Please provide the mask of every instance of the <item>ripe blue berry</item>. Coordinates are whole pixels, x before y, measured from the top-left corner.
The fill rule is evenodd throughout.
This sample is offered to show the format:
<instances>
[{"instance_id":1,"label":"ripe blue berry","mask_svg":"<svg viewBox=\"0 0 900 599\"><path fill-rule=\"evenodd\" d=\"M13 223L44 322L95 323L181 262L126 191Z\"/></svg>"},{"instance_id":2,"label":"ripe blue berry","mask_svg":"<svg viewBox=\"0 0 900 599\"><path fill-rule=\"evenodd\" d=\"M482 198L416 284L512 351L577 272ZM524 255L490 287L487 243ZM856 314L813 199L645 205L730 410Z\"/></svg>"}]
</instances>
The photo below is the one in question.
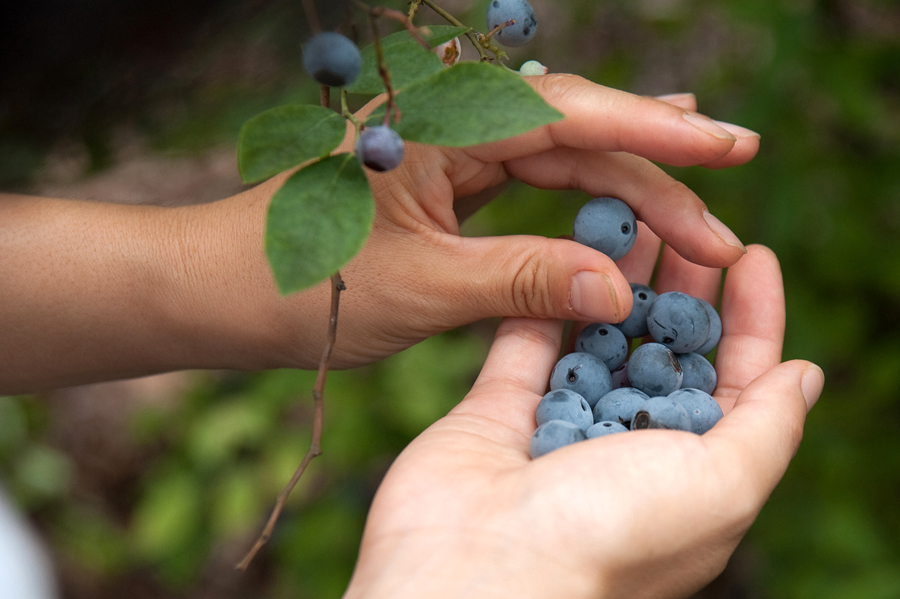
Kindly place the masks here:
<instances>
[{"instance_id":1,"label":"ripe blue berry","mask_svg":"<svg viewBox=\"0 0 900 599\"><path fill-rule=\"evenodd\" d=\"M627 366L628 362L627 361L611 372L612 386L612 390L627 387L632 387L627 373Z\"/></svg>"},{"instance_id":2,"label":"ripe blue berry","mask_svg":"<svg viewBox=\"0 0 900 599\"><path fill-rule=\"evenodd\" d=\"M696 389L681 389L671 393L668 397L680 403L688 413L691 420L691 430L698 434L703 434L714 426L716 422L723 417L723 412L715 399L708 394Z\"/></svg>"},{"instance_id":3,"label":"ripe blue berry","mask_svg":"<svg viewBox=\"0 0 900 599\"><path fill-rule=\"evenodd\" d=\"M722 322L718 313L710 303L702 299L697 298L706 310L708 316L710 320L710 329L706 341L694 352L701 355L706 355L714 349L720 340L722 333Z\"/></svg>"},{"instance_id":4,"label":"ripe blue berry","mask_svg":"<svg viewBox=\"0 0 900 599\"><path fill-rule=\"evenodd\" d=\"M570 422L578 426L582 429L586 429L593 424L593 413L586 400L576 392L565 389L559 389L550 392L543 396L537 407L535 415L538 426L552 420L562 420Z\"/></svg>"},{"instance_id":5,"label":"ripe blue berry","mask_svg":"<svg viewBox=\"0 0 900 599\"><path fill-rule=\"evenodd\" d=\"M360 162L371 169L380 172L389 171L397 167L402 161L404 154L404 143L399 134L389 127L385 126L372 126L364 129L357 140L356 149L357 156Z\"/></svg>"},{"instance_id":6,"label":"ripe blue berry","mask_svg":"<svg viewBox=\"0 0 900 599\"><path fill-rule=\"evenodd\" d=\"M510 20L514 19L515 23L500 30L493 38L505 46L514 47L523 46L531 40L536 33L538 24L532 6L525 0L492 0L487 10L486 17L487 26L490 31Z\"/></svg>"},{"instance_id":7,"label":"ripe blue berry","mask_svg":"<svg viewBox=\"0 0 900 599\"><path fill-rule=\"evenodd\" d=\"M551 420L538 427L531 437L529 448L530 455L534 459L561 447L586 439L584 431L581 427L566 421L556 420Z\"/></svg>"},{"instance_id":8,"label":"ripe blue berry","mask_svg":"<svg viewBox=\"0 0 900 599\"><path fill-rule=\"evenodd\" d=\"M601 359L610 371L615 370L625 361L628 351L628 343L623 333L612 324L595 323L587 326L577 337L575 346L576 352L587 352Z\"/></svg>"},{"instance_id":9,"label":"ripe blue berry","mask_svg":"<svg viewBox=\"0 0 900 599\"><path fill-rule=\"evenodd\" d=\"M303 64L306 71L317 81L322 84L334 87L345 87L355 80L361 69L362 61L360 53L356 45L349 39L342 35L332 32L324 32L316 35L307 42L303 49Z\"/></svg>"},{"instance_id":10,"label":"ripe blue berry","mask_svg":"<svg viewBox=\"0 0 900 599\"><path fill-rule=\"evenodd\" d=\"M637 233L636 219L634 214L627 204L618 199L609 197L593 198L583 206L576 217L574 225L574 240L608 255L613 260L618 260L628 253L635 244Z\"/></svg>"},{"instance_id":11,"label":"ripe blue berry","mask_svg":"<svg viewBox=\"0 0 900 599\"><path fill-rule=\"evenodd\" d=\"M686 409L678 402L668 397L651 397L638 408L631 423L631 430L648 429L664 429L688 431L692 431L691 419Z\"/></svg>"},{"instance_id":12,"label":"ripe blue berry","mask_svg":"<svg viewBox=\"0 0 900 599\"><path fill-rule=\"evenodd\" d=\"M650 396L664 396L680 388L683 380L683 375L681 367L674 353L663 345L656 343L645 343L636 349L632 354L628 362L628 375L632 385Z\"/></svg>"},{"instance_id":13,"label":"ripe blue berry","mask_svg":"<svg viewBox=\"0 0 900 599\"><path fill-rule=\"evenodd\" d=\"M647 322L647 317L650 307L657 297L657 293L645 285L631 283L630 285L633 295L633 307L631 312L627 318L622 322L614 325L621 330L626 337L637 338L645 336L649 334Z\"/></svg>"},{"instance_id":14,"label":"ripe blue berry","mask_svg":"<svg viewBox=\"0 0 900 599\"><path fill-rule=\"evenodd\" d=\"M631 421L638 408L645 400L649 399L648 395L637 389L629 387L624 387L610 392L603 396L593 408L593 418L595 423L607 421L618 422L626 427L630 426Z\"/></svg>"},{"instance_id":15,"label":"ripe blue berry","mask_svg":"<svg viewBox=\"0 0 900 599\"><path fill-rule=\"evenodd\" d=\"M712 394L716 387L717 381L717 376L714 368L707 359L698 353L690 353L686 354L675 354L682 368L683 376L681 388L691 388L700 390L708 394Z\"/></svg>"},{"instance_id":16,"label":"ripe blue berry","mask_svg":"<svg viewBox=\"0 0 900 599\"><path fill-rule=\"evenodd\" d=\"M693 352L700 347L707 339L710 327L710 321L705 309L699 300L681 292L669 292L658 296L651 306L648 315L648 327L651 335L655 341L664 345L676 353L688 353Z\"/></svg>"},{"instance_id":17,"label":"ripe blue berry","mask_svg":"<svg viewBox=\"0 0 900 599\"><path fill-rule=\"evenodd\" d=\"M600 398L612 389L612 382L609 370L603 361L591 354L583 352L575 352L565 356L558 361L553 370L550 377L550 390L568 389L577 393L583 397L592 409Z\"/></svg>"},{"instance_id":18,"label":"ripe blue berry","mask_svg":"<svg viewBox=\"0 0 900 599\"><path fill-rule=\"evenodd\" d=\"M627 432L628 428L618 422L605 421L603 422L599 422L594 424L585 431L585 434L588 439L599 437L622 432Z\"/></svg>"}]
</instances>

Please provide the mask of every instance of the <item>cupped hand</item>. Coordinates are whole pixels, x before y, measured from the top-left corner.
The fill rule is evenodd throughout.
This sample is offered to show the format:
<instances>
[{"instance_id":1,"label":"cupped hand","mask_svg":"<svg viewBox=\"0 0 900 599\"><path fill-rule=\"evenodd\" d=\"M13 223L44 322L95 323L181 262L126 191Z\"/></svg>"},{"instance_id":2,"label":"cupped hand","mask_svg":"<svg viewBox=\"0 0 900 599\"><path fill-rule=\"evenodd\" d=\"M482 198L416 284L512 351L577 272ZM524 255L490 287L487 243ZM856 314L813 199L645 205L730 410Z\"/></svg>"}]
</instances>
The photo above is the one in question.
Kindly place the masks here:
<instances>
[{"instance_id":1,"label":"cupped hand","mask_svg":"<svg viewBox=\"0 0 900 599\"><path fill-rule=\"evenodd\" d=\"M820 394L824 380L820 368L802 360L780 363L785 314L780 270L773 252L754 245L727 273L721 305L724 332L715 361L720 383L714 395L725 411L724 419L703 436L678 431L646 430L608 436L569 445L532 461L528 455L529 437L535 429L534 412L558 355L562 324L552 320L506 319L499 328L483 370L472 390L458 406L414 440L393 464L376 495L366 525L359 560L346 597L622 597L685 597L716 577L786 469L800 442L805 416ZM665 251L657 278L659 291L678 289L715 301L720 271L693 265L671 251ZM640 255L622 267L637 282L647 282L652 268L653 244L644 242Z\"/></svg>"},{"instance_id":2,"label":"cupped hand","mask_svg":"<svg viewBox=\"0 0 900 599\"><path fill-rule=\"evenodd\" d=\"M489 201L513 178L544 189L579 189L591 197L609 195L623 199L643 222L688 261L719 268L733 264L745 252L742 244L689 189L666 174L650 160L676 165L734 166L755 156L760 136L738 126L716 122L695 112L697 102L689 93L657 100L607 88L571 75L549 75L527 79L544 98L563 113L566 119L507 140L466 148L446 148L407 143L402 166L388 173L368 172L377 207L373 231L365 248L342 272L351 292L344 295L338 344L331 364L338 367L356 366L382 358L434 334L487 317L510 316L617 322L631 309L631 294L627 281L607 256L572 241L524 235L484 238L461 238L459 223ZM327 285L304 296L305 310L310 311L310 298L316 298L315 311L327 313ZM310 344L304 363L316 362L319 344ZM341 150L351 150L350 134ZM278 178L262 190L281 184ZM375 103L360 111L367 114Z\"/></svg>"}]
</instances>

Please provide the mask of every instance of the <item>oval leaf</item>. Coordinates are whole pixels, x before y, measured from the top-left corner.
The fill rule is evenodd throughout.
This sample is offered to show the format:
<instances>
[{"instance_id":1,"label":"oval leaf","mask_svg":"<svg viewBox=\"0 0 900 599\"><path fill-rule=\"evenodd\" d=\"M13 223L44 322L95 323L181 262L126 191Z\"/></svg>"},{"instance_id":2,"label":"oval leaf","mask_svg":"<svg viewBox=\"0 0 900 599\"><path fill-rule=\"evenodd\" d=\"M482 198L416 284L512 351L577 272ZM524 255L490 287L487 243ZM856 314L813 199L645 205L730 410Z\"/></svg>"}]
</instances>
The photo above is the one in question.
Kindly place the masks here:
<instances>
[{"instance_id":1,"label":"oval leaf","mask_svg":"<svg viewBox=\"0 0 900 599\"><path fill-rule=\"evenodd\" d=\"M427 51L405 30L387 36L380 41L390 73L391 84L394 89L401 89L422 78L445 68L437 55L432 52ZM347 89L350 93L377 94L386 91L378 70L377 56L373 44L361 49L363 64L359 76ZM423 39L432 47L453 39L470 29L452 26L430 26L425 30L420 30Z\"/></svg>"},{"instance_id":2,"label":"oval leaf","mask_svg":"<svg viewBox=\"0 0 900 599\"><path fill-rule=\"evenodd\" d=\"M321 160L305 167L290 177L273 198L269 208L265 243L267 255L281 294L287 294L309 287L331 276L361 249L370 231L374 216L374 199L361 165L353 154L339 154Z\"/></svg>"},{"instance_id":3,"label":"oval leaf","mask_svg":"<svg viewBox=\"0 0 900 599\"><path fill-rule=\"evenodd\" d=\"M551 107L517 74L486 63L463 62L416 82L397 95L395 101L401 112L401 121L391 126L406 140L437 145L460 147L490 142L514 136L562 119L563 114ZM378 124L383 120L384 106L369 116L368 124Z\"/></svg>"},{"instance_id":4,"label":"oval leaf","mask_svg":"<svg viewBox=\"0 0 900 599\"><path fill-rule=\"evenodd\" d=\"M249 183L263 180L309 160L327 155L343 140L346 130L346 122L339 114L327 108L313 105L286 105L263 112L248 120L241 129L238 146L238 168L244 182Z\"/></svg>"}]
</instances>

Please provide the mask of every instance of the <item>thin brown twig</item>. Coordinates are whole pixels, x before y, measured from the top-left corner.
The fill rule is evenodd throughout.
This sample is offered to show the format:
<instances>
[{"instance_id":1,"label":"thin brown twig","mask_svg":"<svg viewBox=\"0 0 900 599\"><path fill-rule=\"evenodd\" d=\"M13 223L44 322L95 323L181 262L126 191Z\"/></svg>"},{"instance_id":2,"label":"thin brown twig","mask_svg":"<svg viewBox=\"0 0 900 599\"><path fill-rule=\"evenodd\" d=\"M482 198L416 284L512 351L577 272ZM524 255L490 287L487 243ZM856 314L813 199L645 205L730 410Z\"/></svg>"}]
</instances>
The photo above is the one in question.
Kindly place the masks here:
<instances>
[{"instance_id":1,"label":"thin brown twig","mask_svg":"<svg viewBox=\"0 0 900 599\"><path fill-rule=\"evenodd\" d=\"M320 33L322 29L320 21L313 0L302 0L304 11L311 30L314 35Z\"/></svg>"},{"instance_id":2,"label":"thin brown twig","mask_svg":"<svg viewBox=\"0 0 900 599\"><path fill-rule=\"evenodd\" d=\"M457 27L466 27L465 25L441 7L436 4L433 0L421 0L423 4L428 6L446 20ZM479 53L481 61L492 61L484 48L479 42L477 35L473 31L469 30L465 34Z\"/></svg>"},{"instance_id":3,"label":"thin brown twig","mask_svg":"<svg viewBox=\"0 0 900 599\"><path fill-rule=\"evenodd\" d=\"M321 455L321 442L323 427L324 405L324 390L330 358L336 339L340 294L346 288L339 271L331 277L332 286L330 319L325 349L321 357L313 393L314 405L314 417L312 439L307 452L289 482L277 497L275 506L262 532L251 549L241 561L237 564L235 568L245 571L258 552L271 537L276 523L293 490L313 458Z\"/></svg>"},{"instance_id":4,"label":"thin brown twig","mask_svg":"<svg viewBox=\"0 0 900 599\"><path fill-rule=\"evenodd\" d=\"M385 58L377 25L377 16L373 10L369 14L369 19L374 39L373 43L377 57L379 74L384 84L387 95L387 101L383 124L385 126L389 126L391 116L395 111L395 122L400 122L400 109L395 105L393 89L391 85L390 73Z\"/></svg>"},{"instance_id":5,"label":"thin brown twig","mask_svg":"<svg viewBox=\"0 0 900 599\"><path fill-rule=\"evenodd\" d=\"M421 0L411 0L410 4L410 8L407 14L408 19L411 21L416 15L421 4Z\"/></svg>"},{"instance_id":6,"label":"thin brown twig","mask_svg":"<svg viewBox=\"0 0 900 599\"><path fill-rule=\"evenodd\" d=\"M401 22L410 34L421 46L427 50L431 49L430 45L421 36L417 29L412 23L410 17L400 11L381 6L372 7L358 0L354 0L358 7L372 17L377 17L384 16Z\"/></svg>"}]
</instances>

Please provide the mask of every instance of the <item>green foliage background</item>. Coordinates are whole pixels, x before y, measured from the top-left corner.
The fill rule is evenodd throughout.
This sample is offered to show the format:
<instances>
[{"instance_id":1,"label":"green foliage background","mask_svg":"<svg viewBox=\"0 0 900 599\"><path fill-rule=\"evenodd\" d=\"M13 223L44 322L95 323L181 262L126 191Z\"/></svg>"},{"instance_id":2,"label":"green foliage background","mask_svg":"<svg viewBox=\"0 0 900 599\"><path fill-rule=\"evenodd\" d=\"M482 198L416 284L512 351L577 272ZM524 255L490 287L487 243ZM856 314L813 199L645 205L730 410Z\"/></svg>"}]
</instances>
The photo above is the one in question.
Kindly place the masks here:
<instances>
[{"instance_id":1,"label":"green foliage background","mask_svg":"<svg viewBox=\"0 0 900 599\"><path fill-rule=\"evenodd\" d=\"M782 598L894 598L900 596L900 164L900 4L886 0L631 0L534 2L542 27L533 45L510 52L516 64L537 57L554 72L574 72L609 86L645 94L693 91L705 113L761 132L762 149L752 164L728 170L668 169L693 189L744 242L768 244L781 257L789 306L785 357L816 360L827 373L826 391L809 418L801 450L737 555L742 565L733 581L747 596ZM37 397L0 398L0 479L32 515L59 558L92 580L98 597L137 579L157 597L206 596L339 597L352 570L368 503L387 465L409 440L452 407L467 391L487 350L492 323L482 323L432 339L374 366L329 376L324 452L298 488L269 548L248 577L227 576L221 568L248 548L279 490L303 454L309 435L313 373L284 371L257 373L197 373L191 390L171 409L144 410L133 424L134 443L147 448L147 461L114 510L101 498L72 494L80 475L67 456L47 441L53 418L51 407ZM224 32L208 50L211 55L229 43L265 40L277 49L279 72L264 86L227 82L170 91L184 96L191 110L163 116L149 111L136 120L158 150L188 152L235 143L241 123L261 110L289 102L316 102L317 90L301 73L296 32L301 15L280 5ZM538 191L518 184L465 225L465 234L567 234L584 195ZM458 15L480 27L485 2L480 0Z\"/></svg>"}]
</instances>

